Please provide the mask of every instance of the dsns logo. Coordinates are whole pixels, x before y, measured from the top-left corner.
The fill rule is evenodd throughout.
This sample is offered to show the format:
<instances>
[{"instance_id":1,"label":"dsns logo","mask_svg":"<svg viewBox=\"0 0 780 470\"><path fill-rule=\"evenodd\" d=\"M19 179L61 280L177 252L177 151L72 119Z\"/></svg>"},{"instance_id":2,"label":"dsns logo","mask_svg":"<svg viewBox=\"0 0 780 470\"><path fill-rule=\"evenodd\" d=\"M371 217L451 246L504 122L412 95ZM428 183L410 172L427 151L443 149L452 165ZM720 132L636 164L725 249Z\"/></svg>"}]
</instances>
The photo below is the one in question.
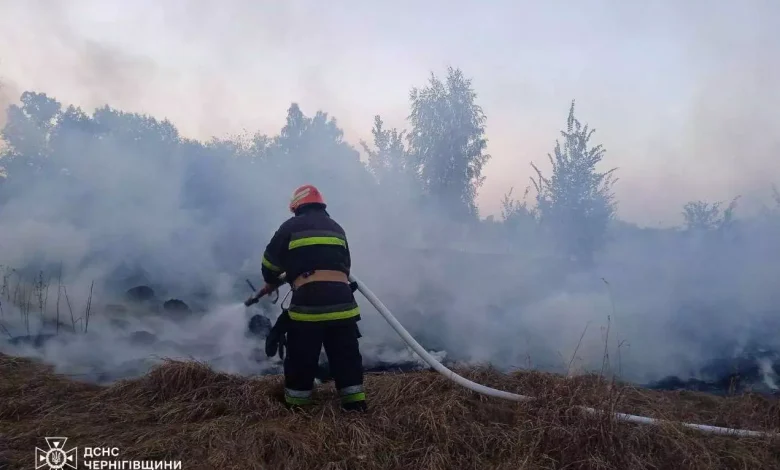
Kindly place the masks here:
<instances>
[{"instance_id":1,"label":"dsns logo","mask_svg":"<svg viewBox=\"0 0 780 470\"><path fill-rule=\"evenodd\" d=\"M36 447L35 452L35 470L47 468L51 470L58 470L66 468L77 469L77 447L65 450L66 437L45 437L48 448L47 450Z\"/></svg>"}]
</instances>

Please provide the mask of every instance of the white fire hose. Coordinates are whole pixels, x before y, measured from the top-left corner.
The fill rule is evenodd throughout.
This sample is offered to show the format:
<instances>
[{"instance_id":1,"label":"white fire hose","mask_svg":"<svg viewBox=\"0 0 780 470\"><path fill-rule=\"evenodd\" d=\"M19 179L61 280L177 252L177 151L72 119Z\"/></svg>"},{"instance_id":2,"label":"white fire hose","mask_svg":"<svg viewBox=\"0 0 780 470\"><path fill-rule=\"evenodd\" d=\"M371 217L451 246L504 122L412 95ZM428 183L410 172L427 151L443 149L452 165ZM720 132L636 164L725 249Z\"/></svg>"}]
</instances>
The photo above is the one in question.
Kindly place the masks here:
<instances>
[{"instance_id":1,"label":"white fire hose","mask_svg":"<svg viewBox=\"0 0 780 470\"><path fill-rule=\"evenodd\" d=\"M489 396L515 401L529 401L535 398L499 390L476 383L461 376L446 367L438 361L421 346L396 319L389 310L366 285L352 275L349 275L350 281L357 283L358 289L411 348L435 370L456 383L475 392ZM613 413L614 417L618 420L632 423L652 425L678 425L706 433L746 437L780 437L780 434L774 432L745 430L682 422L677 422L621 413ZM583 406L577 407L588 414L605 414L605 411Z\"/></svg>"}]
</instances>

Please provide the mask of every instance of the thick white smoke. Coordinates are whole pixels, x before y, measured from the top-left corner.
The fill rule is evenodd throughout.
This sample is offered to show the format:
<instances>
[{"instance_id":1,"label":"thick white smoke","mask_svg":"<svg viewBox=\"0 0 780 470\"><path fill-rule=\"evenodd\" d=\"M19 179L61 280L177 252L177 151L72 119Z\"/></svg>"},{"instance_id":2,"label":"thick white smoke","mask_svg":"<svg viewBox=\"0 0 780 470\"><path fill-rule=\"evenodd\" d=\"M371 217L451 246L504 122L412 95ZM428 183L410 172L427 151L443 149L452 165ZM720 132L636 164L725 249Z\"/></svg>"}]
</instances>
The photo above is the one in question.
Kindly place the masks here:
<instances>
[{"instance_id":1,"label":"thick white smoke","mask_svg":"<svg viewBox=\"0 0 780 470\"><path fill-rule=\"evenodd\" d=\"M588 270L574 269L529 222L517 228L486 221L468 227L420 205L399 181L380 189L360 162L355 135L369 135L371 112L403 117L408 109L405 99L384 98L383 85L357 90L353 80L379 58L366 53L358 63L348 48L291 33L288 24L317 23L297 7L276 7L258 28L248 2L218 9L152 6L127 6L127 14L141 11L155 34L128 45L82 32L90 8L24 3L0 5L0 50L15 60L0 60L0 105L17 104L24 89L48 93L64 105L76 103L89 118L70 110L68 125L49 138L55 151L46 171L12 188L6 186L0 208L0 264L20 270L7 276L1 323L15 336L28 334L25 316L11 299L18 288L32 300L30 333L36 334L40 314L30 286L41 269L50 283L45 318L54 318L59 271L76 318L84 317L91 283L95 283L89 333L68 344L55 340L36 350L3 344L1 350L41 356L69 373L128 367L135 374L149 357L188 356L211 361L221 369L245 373L261 371L270 363L252 361L253 349L263 344L245 334L250 313L235 305L249 293L244 278L260 283L259 262L266 241L288 215L285 208L290 190L302 183L318 184L327 198L331 214L347 229L355 270L421 342L454 360L489 362L501 367L599 370L608 352L610 367L632 380L649 381L669 374L696 375L712 358L735 355L755 347L778 348L778 338L770 334L779 310L780 246L777 213L740 221L727 237L697 239L686 233L614 223L605 251ZM777 3L754 2L740 17L744 33L731 47L711 45L733 18L726 9L667 6L648 8L665 20L646 25L648 37L670 28L670 45L652 43L693 68L686 80L664 82L677 102L646 110L616 107L635 98L646 105L655 99L644 82L627 81L630 91L615 90L613 76L590 76L562 88L591 102L584 120L596 127L607 148L606 164L620 166L618 196L632 218L648 220L679 213L686 197L720 200L766 193L777 175L777 113L778 54L773 32ZM524 187L529 169L516 170L506 162L518 155L540 162L552 147L570 96L546 95L541 84L530 96L510 94L506 68L482 69L476 92L484 93L493 161L482 196L495 208L506 183ZM320 102L340 120L334 124L321 114L306 136L281 135L289 152L268 157L263 138L188 141L180 135L221 135L247 126L277 136L294 87L259 65L241 67L235 64L258 63L257 33L284 64L297 61L290 51L317 46L317 57L308 54L304 73L278 72L304 82L303 113L312 118ZM150 284L162 300L176 297L203 311L184 322L157 316L130 317L121 329L104 305L116 303L127 288ZM371 360L397 362L411 357L394 333L363 299L363 353ZM627 75L624 57L633 57L647 45L624 30L643 13L634 7L604 8L597 21L620 26L621 34L632 39L617 58L598 40L588 44ZM196 46L219 64L200 75L181 31L212 39ZM641 65L660 80L675 63L668 54ZM38 134L25 125L11 130L19 145L33 145ZM148 331L158 338L152 345L129 340L133 331ZM97 107L106 105L153 114L157 121ZM364 110L367 96L382 96L387 108ZM407 64L398 87L407 92L406 76L427 78ZM63 296L58 306L64 323L70 324L70 311ZM507 104L521 98L530 109L508 112ZM0 123L29 122L9 114ZM20 169L0 159L9 174ZM109 131L98 139L93 125ZM440 66L438 55L424 69ZM579 77L583 67L563 74ZM670 117L682 113L686 126ZM350 35L353 50L361 42ZM258 75L270 81L255 85Z\"/></svg>"}]
</instances>

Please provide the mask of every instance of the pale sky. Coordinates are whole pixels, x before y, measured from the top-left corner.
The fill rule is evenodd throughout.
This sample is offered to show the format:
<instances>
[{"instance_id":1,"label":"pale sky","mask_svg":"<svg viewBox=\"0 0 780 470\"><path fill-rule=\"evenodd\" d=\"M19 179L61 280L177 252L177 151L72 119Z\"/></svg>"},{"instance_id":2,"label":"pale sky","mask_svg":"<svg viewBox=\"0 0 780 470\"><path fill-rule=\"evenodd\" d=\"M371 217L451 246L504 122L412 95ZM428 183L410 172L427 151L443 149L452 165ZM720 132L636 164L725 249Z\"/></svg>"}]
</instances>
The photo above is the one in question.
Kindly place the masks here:
<instances>
[{"instance_id":1,"label":"pale sky","mask_svg":"<svg viewBox=\"0 0 780 470\"><path fill-rule=\"evenodd\" d=\"M24 90L43 91L66 103L91 109L102 104L170 119L185 135L203 138L258 130L273 134L281 128L289 103L298 101L307 115L321 108L337 118L351 144L369 138L374 114L381 114L389 125L404 127L410 88L424 85L431 71L443 76L448 65L460 67L472 80L487 117L490 160L478 201L484 215L500 212L500 198L514 185L518 194L529 184L532 160L547 170L546 160L563 125L571 98L577 100L577 117L598 130L594 137L607 151L603 169L620 166L616 188L622 218L648 225L677 221L682 205L690 199L727 200L741 194L746 207L753 207L769 194L771 183L780 184L780 2L771 0L715 1L498 1L334 1L76 0L62 1L0 0L0 104L8 105Z\"/></svg>"}]
</instances>

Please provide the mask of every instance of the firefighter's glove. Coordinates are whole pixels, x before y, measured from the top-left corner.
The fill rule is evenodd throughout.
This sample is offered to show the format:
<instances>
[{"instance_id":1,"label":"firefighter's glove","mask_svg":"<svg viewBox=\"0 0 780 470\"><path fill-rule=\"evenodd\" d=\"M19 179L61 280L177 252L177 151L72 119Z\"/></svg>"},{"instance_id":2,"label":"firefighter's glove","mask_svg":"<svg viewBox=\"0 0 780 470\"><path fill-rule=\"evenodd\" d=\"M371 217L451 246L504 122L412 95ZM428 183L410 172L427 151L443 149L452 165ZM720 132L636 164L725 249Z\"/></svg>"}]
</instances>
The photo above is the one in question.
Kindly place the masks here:
<instances>
[{"instance_id":1,"label":"firefighter's glove","mask_svg":"<svg viewBox=\"0 0 780 470\"><path fill-rule=\"evenodd\" d=\"M287 339L286 334L283 334L280 339L279 344L278 352L280 360L284 360L285 356L285 352L287 341Z\"/></svg>"},{"instance_id":2,"label":"firefighter's glove","mask_svg":"<svg viewBox=\"0 0 780 470\"><path fill-rule=\"evenodd\" d=\"M279 330L275 328L272 328L265 341L265 352L268 358L275 356L277 354L281 341L283 334L280 334Z\"/></svg>"},{"instance_id":3,"label":"firefighter's glove","mask_svg":"<svg viewBox=\"0 0 780 470\"><path fill-rule=\"evenodd\" d=\"M350 282L349 285L351 289L352 293L353 293L358 290L358 284L355 280L354 282Z\"/></svg>"},{"instance_id":4,"label":"firefighter's glove","mask_svg":"<svg viewBox=\"0 0 780 470\"><path fill-rule=\"evenodd\" d=\"M286 334L276 335L270 334L266 339L265 352L268 357L272 357L278 354L280 359L284 361L285 354L285 350L287 342Z\"/></svg>"},{"instance_id":5,"label":"firefighter's glove","mask_svg":"<svg viewBox=\"0 0 780 470\"><path fill-rule=\"evenodd\" d=\"M266 339L265 348L266 355L269 357L275 356L278 352L282 360L284 356L284 348L286 344L286 333L289 320L289 316L287 310L284 310L270 331Z\"/></svg>"}]
</instances>

